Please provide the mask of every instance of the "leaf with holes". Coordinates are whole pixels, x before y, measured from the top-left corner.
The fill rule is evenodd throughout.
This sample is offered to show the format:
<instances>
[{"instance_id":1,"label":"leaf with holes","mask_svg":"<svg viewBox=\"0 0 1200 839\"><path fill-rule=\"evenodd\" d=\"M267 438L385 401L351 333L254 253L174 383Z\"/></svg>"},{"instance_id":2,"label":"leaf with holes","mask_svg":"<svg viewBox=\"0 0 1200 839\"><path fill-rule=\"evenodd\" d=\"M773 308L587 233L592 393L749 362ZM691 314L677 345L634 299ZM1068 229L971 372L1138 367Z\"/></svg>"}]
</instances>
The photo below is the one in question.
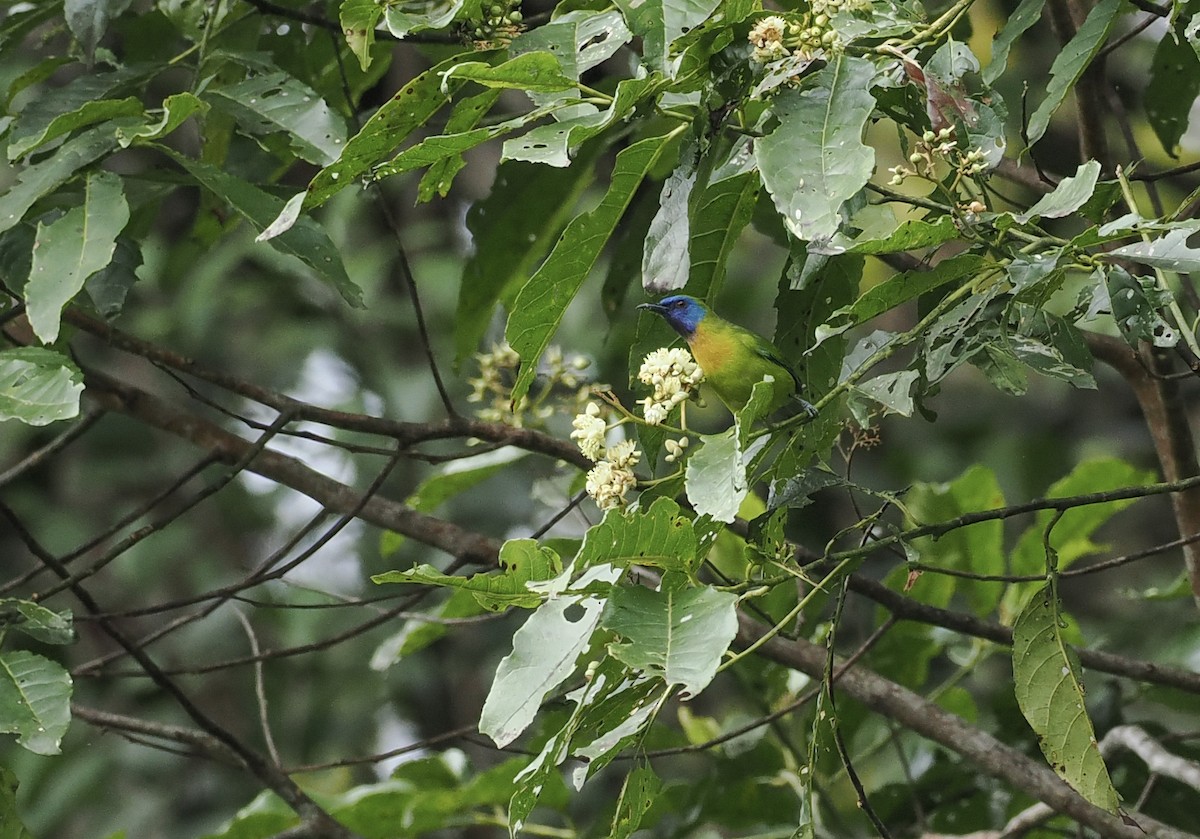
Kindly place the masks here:
<instances>
[{"instance_id":1,"label":"leaf with holes","mask_svg":"<svg viewBox=\"0 0 1200 839\"><path fill-rule=\"evenodd\" d=\"M384 12L385 6L375 0L343 0L339 9L339 21L348 46L357 58L362 70L366 71L371 64L371 48L375 42L375 30Z\"/></svg>"},{"instance_id":2,"label":"leaf with holes","mask_svg":"<svg viewBox=\"0 0 1200 839\"><path fill-rule=\"evenodd\" d=\"M696 554L696 539L690 519L682 514L678 504L667 498L656 498L648 509L623 511L614 509L607 512L602 521L587 531L576 562L581 569L604 563L623 568L632 564L657 567L667 571L677 571L691 575L695 572Z\"/></svg>"}]
</instances>

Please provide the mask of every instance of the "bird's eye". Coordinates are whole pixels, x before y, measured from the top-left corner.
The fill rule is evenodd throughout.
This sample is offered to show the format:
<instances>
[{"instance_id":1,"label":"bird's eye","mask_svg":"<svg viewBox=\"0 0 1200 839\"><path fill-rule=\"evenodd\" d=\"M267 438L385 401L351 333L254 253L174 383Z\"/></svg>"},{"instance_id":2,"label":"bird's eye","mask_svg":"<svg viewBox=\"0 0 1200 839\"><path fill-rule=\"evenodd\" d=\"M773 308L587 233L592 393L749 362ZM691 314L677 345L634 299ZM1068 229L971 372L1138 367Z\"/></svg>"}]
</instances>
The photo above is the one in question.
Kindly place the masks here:
<instances>
[{"instance_id":1,"label":"bird's eye","mask_svg":"<svg viewBox=\"0 0 1200 839\"><path fill-rule=\"evenodd\" d=\"M673 304L675 308L682 308L685 304L685 302L681 300L678 300Z\"/></svg>"}]
</instances>

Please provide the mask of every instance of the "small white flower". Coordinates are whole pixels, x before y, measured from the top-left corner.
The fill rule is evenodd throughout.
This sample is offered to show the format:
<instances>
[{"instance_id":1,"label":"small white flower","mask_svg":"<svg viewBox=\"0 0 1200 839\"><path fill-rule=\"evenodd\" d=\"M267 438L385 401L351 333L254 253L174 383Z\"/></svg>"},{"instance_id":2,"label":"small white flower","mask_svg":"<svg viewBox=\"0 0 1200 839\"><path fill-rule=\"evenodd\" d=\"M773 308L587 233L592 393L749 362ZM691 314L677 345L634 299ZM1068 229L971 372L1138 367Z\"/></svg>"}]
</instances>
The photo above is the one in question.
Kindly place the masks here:
<instances>
[{"instance_id":1,"label":"small white flower","mask_svg":"<svg viewBox=\"0 0 1200 839\"><path fill-rule=\"evenodd\" d=\"M636 448L636 444L630 440L624 440L608 448L605 454L605 459L612 463L615 467L627 469L631 468L639 462L641 454Z\"/></svg>"},{"instance_id":2,"label":"small white flower","mask_svg":"<svg viewBox=\"0 0 1200 839\"><path fill-rule=\"evenodd\" d=\"M573 421L573 430L570 435L571 439L575 440L583 455L593 461L599 460L602 452L607 424L600 414L599 408L593 403L588 403L584 413L576 415Z\"/></svg>"},{"instance_id":3,"label":"small white flower","mask_svg":"<svg viewBox=\"0 0 1200 839\"><path fill-rule=\"evenodd\" d=\"M655 401L651 398L647 398L641 401L643 405L643 413L646 423L650 425L659 425L667 419L668 415L668 410L661 404Z\"/></svg>"},{"instance_id":4,"label":"small white flower","mask_svg":"<svg viewBox=\"0 0 1200 839\"><path fill-rule=\"evenodd\" d=\"M587 473L585 489L588 494L603 511L624 505L626 493L636 485L636 477L631 470L615 466L607 460L601 460Z\"/></svg>"},{"instance_id":5,"label":"small white flower","mask_svg":"<svg viewBox=\"0 0 1200 839\"><path fill-rule=\"evenodd\" d=\"M752 28L748 36L748 40L757 47L766 48L769 44L782 42L788 24L781 16L772 15L760 19Z\"/></svg>"}]
</instances>

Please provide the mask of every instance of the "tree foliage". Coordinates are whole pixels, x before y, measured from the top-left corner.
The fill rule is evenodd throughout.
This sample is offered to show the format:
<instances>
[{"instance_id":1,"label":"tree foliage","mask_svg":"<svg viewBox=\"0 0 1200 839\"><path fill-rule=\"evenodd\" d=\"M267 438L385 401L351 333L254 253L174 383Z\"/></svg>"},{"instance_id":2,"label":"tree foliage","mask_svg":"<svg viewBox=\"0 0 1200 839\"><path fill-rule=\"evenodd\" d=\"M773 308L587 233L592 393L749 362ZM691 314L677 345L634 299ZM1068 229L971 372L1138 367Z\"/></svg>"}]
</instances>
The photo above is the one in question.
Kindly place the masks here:
<instances>
[{"instance_id":1,"label":"tree foliage","mask_svg":"<svg viewBox=\"0 0 1200 839\"><path fill-rule=\"evenodd\" d=\"M0 596L0 800L0 836L400 837L433 835L672 836L1196 835L1200 796L1197 735L1200 473L1187 410L1200 364L1196 176L1188 117L1200 88L1200 18L1192 4L878 0L564 0L557 4L511 0L32 0L8 5L0 22L6 161L0 204L1 547L11 558ZM773 336L816 409L772 414L769 382L731 416L705 394L700 371L663 322L634 304L677 289Z\"/></svg>"}]
</instances>

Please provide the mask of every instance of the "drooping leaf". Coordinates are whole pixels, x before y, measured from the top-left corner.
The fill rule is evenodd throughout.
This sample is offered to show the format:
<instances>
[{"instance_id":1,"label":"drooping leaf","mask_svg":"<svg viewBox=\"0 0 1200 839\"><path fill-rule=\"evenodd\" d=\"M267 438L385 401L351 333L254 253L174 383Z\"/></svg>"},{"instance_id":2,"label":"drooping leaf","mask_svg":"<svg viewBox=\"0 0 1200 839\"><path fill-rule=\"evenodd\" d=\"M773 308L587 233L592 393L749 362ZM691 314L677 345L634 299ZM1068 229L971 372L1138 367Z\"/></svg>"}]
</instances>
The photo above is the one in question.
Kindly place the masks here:
<instances>
[{"instance_id":1,"label":"drooping leaf","mask_svg":"<svg viewBox=\"0 0 1200 839\"><path fill-rule=\"evenodd\" d=\"M1048 584L1032 598L1013 626L1013 672L1018 703L1024 716L1037 736L1044 755L1055 772L1092 804L1114 813L1118 810L1119 800L1098 747L1094 730L1086 709L1078 656L1067 645L1062 635L1060 608L1053 587Z\"/></svg>"},{"instance_id":2,"label":"drooping leaf","mask_svg":"<svg viewBox=\"0 0 1200 839\"><path fill-rule=\"evenodd\" d=\"M425 202L431 200L435 195L446 197L456 175L466 164L463 154L459 152L440 159L431 164L418 185L418 201ZM484 118L503 92L497 89L489 89L478 95L464 99L456 104L447 122L445 130L447 134L466 132L474 128L480 120Z\"/></svg>"},{"instance_id":3,"label":"drooping leaf","mask_svg":"<svg viewBox=\"0 0 1200 839\"><path fill-rule=\"evenodd\" d=\"M10 159L16 159L28 151L68 132L105 119L104 111L114 110L113 101L122 103L116 110L126 115L140 113L140 103L131 104L126 100L135 93L134 86L145 81L149 71L144 67L126 67L112 71L83 73L58 87L42 91L28 101L16 116L10 130ZM11 151L14 144L20 154Z\"/></svg>"},{"instance_id":4,"label":"drooping leaf","mask_svg":"<svg viewBox=\"0 0 1200 839\"><path fill-rule=\"evenodd\" d=\"M5 766L0 766L0 839L33 839L32 835L27 831L18 814L17 799L18 780L15 774Z\"/></svg>"},{"instance_id":5,"label":"drooping leaf","mask_svg":"<svg viewBox=\"0 0 1200 839\"><path fill-rule=\"evenodd\" d=\"M456 64L442 72L444 90L451 79L474 82L486 87L548 93L577 89L577 81L564 75L555 56L549 52L537 51L522 54L501 64L494 66L478 61L469 61Z\"/></svg>"},{"instance_id":6,"label":"drooping leaf","mask_svg":"<svg viewBox=\"0 0 1200 839\"><path fill-rule=\"evenodd\" d=\"M722 433L711 435L700 435L700 444L687 461L685 475L687 498L698 514L711 516L715 521L733 522L742 501L750 489L735 426Z\"/></svg>"},{"instance_id":7,"label":"drooping leaf","mask_svg":"<svg viewBox=\"0 0 1200 839\"><path fill-rule=\"evenodd\" d=\"M1030 119L1027 131L1028 145L1032 146L1040 140L1048 128L1052 117L1103 45L1122 7L1122 0L1103 0L1093 7L1074 36L1056 56L1050 70L1050 79L1046 87L1046 95Z\"/></svg>"},{"instance_id":8,"label":"drooping leaf","mask_svg":"<svg viewBox=\"0 0 1200 839\"><path fill-rule=\"evenodd\" d=\"M676 170L664 181L660 196L659 211L651 222L646 238L642 267L643 286L648 293L661 294L680 289L689 281L689 258L690 232L689 206L696 178L696 155L686 150Z\"/></svg>"},{"instance_id":9,"label":"drooping leaf","mask_svg":"<svg viewBox=\"0 0 1200 839\"><path fill-rule=\"evenodd\" d=\"M80 169L94 161L117 144L111 127L101 125L89 130L67 142L44 161L21 170L15 183L0 199L0 233L9 230L21 221L27 211L40 198L48 194L65 182Z\"/></svg>"},{"instance_id":10,"label":"drooping leaf","mask_svg":"<svg viewBox=\"0 0 1200 839\"><path fill-rule=\"evenodd\" d=\"M512 392L513 401L521 400L534 380L537 361L550 342L567 307L588 275L642 180L656 161L669 140L670 134L640 140L618 154L608 190L597 207L573 220L566 228L551 254L520 291L509 317L506 332L508 341L521 357L522 365Z\"/></svg>"},{"instance_id":11,"label":"drooping leaf","mask_svg":"<svg viewBox=\"0 0 1200 839\"><path fill-rule=\"evenodd\" d=\"M787 229L801 240L809 243L809 253L821 253L841 225L840 209L845 202L860 191L874 170L874 150L862 142L864 127L876 104L869 90L874 76L874 65L866 60L839 53L816 77L816 86L799 92L788 91L776 97L774 107L780 125L756 144L755 153L763 180Z\"/></svg>"},{"instance_id":12,"label":"drooping leaf","mask_svg":"<svg viewBox=\"0 0 1200 839\"><path fill-rule=\"evenodd\" d=\"M321 97L307 85L281 71L254 75L233 85L209 88L204 95L214 105L232 115L242 129L254 135L286 134L293 153L305 160L318 165L328 166L338 159L346 144L346 128L342 119L332 111Z\"/></svg>"},{"instance_id":13,"label":"drooping leaf","mask_svg":"<svg viewBox=\"0 0 1200 839\"><path fill-rule=\"evenodd\" d=\"M30 425L39 426L78 415L80 396L83 392L82 375L67 357L48 349L33 347L0 350L0 421L15 419Z\"/></svg>"},{"instance_id":14,"label":"drooping leaf","mask_svg":"<svg viewBox=\"0 0 1200 839\"><path fill-rule=\"evenodd\" d=\"M912 388L919 378L919 373L913 369L880 375L855 385L853 389L854 393L871 401L877 406L882 406L884 414L897 414L907 417L911 416L914 408ZM861 417L856 409L856 400L851 400L851 409L861 425L867 425L867 412L862 412Z\"/></svg>"},{"instance_id":15,"label":"drooping leaf","mask_svg":"<svg viewBox=\"0 0 1200 839\"><path fill-rule=\"evenodd\" d=\"M997 33L992 43L991 61L983 71L982 76L984 83L991 86L1002 76L1007 66L1011 48L1018 38L1039 20L1046 0L1021 0L1018 6L1008 18L1002 29Z\"/></svg>"},{"instance_id":16,"label":"drooping leaf","mask_svg":"<svg viewBox=\"0 0 1200 839\"><path fill-rule=\"evenodd\" d=\"M121 236L117 238L112 260L108 266L93 274L86 280L84 288L96 310L106 318L114 318L122 311L128 291L139 280L135 272L143 263L143 255L140 247L130 236Z\"/></svg>"},{"instance_id":17,"label":"drooping leaf","mask_svg":"<svg viewBox=\"0 0 1200 839\"><path fill-rule=\"evenodd\" d=\"M592 597L563 594L542 604L513 635L513 651L501 661L481 714L479 729L501 747L511 742L531 723L545 696L564 681L575 669L577 659L587 648L604 608L604 602ZM592 567L577 581L580 587L599 582L613 583L621 572L611 567Z\"/></svg>"},{"instance_id":18,"label":"drooping leaf","mask_svg":"<svg viewBox=\"0 0 1200 839\"><path fill-rule=\"evenodd\" d=\"M296 224L269 242L278 251L296 256L337 291L348 304L357 307L363 306L361 289L348 277L339 252L323 228L310 218L302 218ZM226 201L260 232L281 213L284 202L254 185L232 175L215 166L186 157L165 146L157 147L173 159L215 196Z\"/></svg>"},{"instance_id":19,"label":"drooping leaf","mask_svg":"<svg viewBox=\"0 0 1200 839\"><path fill-rule=\"evenodd\" d=\"M109 264L114 253L116 238L128 221L129 214L120 177L110 172L101 171L88 176L84 204L72 209L48 225L38 223L30 275L25 291L28 319L35 333L43 343L52 343L58 338L62 308L82 289L86 279Z\"/></svg>"},{"instance_id":20,"label":"drooping leaf","mask_svg":"<svg viewBox=\"0 0 1200 839\"><path fill-rule=\"evenodd\" d=\"M683 698L694 697L708 685L737 631L736 595L706 587L689 588L679 591L656 591L643 587L615 587L609 597L602 624L623 639L609 646L612 655L642 673L659 677L669 685L681 685Z\"/></svg>"},{"instance_id":21,"label":"drooping leaf","mask_svg":"<svg viewBox=\"0 0 1200 839\"><path fill-rule=\"evenodd\" d=\"M619 795L612 825L608 833L609 839L628 839L639 827L643 818L654 802L661 788L662 783L648 762L639 762L626 777Z\"/></svg>"},{"instance_id":22,"label":"drooping leaf","mask_svg":"<svg viewBox=\"0 0 1200 839\"><path fill-rule=\"evenodd\" d=\"M72 615L69 611L55 612L31 601L12 598L0 599L0 628L6 629L10 627L44 643L60 645L73 643L76 639Z\"/></svg>"},{"instance_id":23,"label":"drooping leaf","mask_svg":"<svg viewBox=\"0 0 1200 839\"><path fill-rule=\"evenodd\" d=\"M747 172L710 183L698 195L694 195L689 246L691 264L688 281L700 296L707 297L719 290L723 282L729 257L739 237L752 215L760 190L760 181L756 173Z\"/></svg>"},{"instance_id":24,"label":"drooping leaf","mask_svg":"<svg viewBox=\"0 0 1200 839\"><path fill-rule=\"evenodd\" d=\"M545 597L529 588L528 583L552 580L562 573L561 561L555 552L531 539L513 539L504 543L499 554L500 571L475 574L471 576L447 575L426 564L403 571L391 571L372 576L372 581L378 584L396 583L428 585L461 589L471 592L482 606L493 611L502 611L512 607L537 608Z\"/></svg>"},{"instance_id":25,"label":"drooping leaf","mask_svg":"<svg viewBox=\"0 0 1200 839\"><path fill-rule=\"evenodd\" d=\"M624 511L615 509L608 511L602 521L587 531L576 562L581 569L602 563L624 568L631 564L658 567L665 571L677 571L691 575L695 572L696 552L696 539L691 522L671 499L661 497L654 500L648 509Z\"/></svg>"},{"instance_id":26,"label":"drooping leaf","mask_svg":"<svg viewBox=\"0 0 1200 839\"><path fill-rule=\"evenodd\" d=\"M50 755L59 754L59 745L70 723L70 700L72 689L72 678L60 664L22 649L0 654L0 732L17 734L19 745L37 754Z\"/></svg>"},{"instance_id":27,"label":"drooping leaf","mask_svg":"<svg viewBox=\"0 0 1200 839\"><path fill-rule=\"evenodd\" d=\"M1045 195L1026 212L1015 215L1018 222L1025 223L1036 217L1050 218L1060 218L1075 212L1089 200L1094 192L1101 169L1099 161L1089 160L1079 166L1075 175L1063 178L1053 191Z\"/></svg>"},{"instance_id":28,"label":"drooping leaf","mask_svg":"<svg viewBox=\"0 0 1200 839\"><path fill-rule=\"evenodd\" d=\"M385 23L389 31L398 38L403 38L411 32L427 29L440 29L452 21L459 10L463 8L465 0L401 0L385 5Z\"/></svg>"},{"instance_id":29,"label":"drooping leaf","mask_svg":"<svg viewBox=\"0 0 1200 839\"><path fill-rule=\"evenodd\" d=\"M1155 52L1150 69L1150 77L1143 100L1146 116L1166 152L1173 157L1177 157L1179 142L1188 126L1191 109L1200 91L1200 58L1191 44L1173 28L1163 35Z\"/></svg>"}]
</instances>

